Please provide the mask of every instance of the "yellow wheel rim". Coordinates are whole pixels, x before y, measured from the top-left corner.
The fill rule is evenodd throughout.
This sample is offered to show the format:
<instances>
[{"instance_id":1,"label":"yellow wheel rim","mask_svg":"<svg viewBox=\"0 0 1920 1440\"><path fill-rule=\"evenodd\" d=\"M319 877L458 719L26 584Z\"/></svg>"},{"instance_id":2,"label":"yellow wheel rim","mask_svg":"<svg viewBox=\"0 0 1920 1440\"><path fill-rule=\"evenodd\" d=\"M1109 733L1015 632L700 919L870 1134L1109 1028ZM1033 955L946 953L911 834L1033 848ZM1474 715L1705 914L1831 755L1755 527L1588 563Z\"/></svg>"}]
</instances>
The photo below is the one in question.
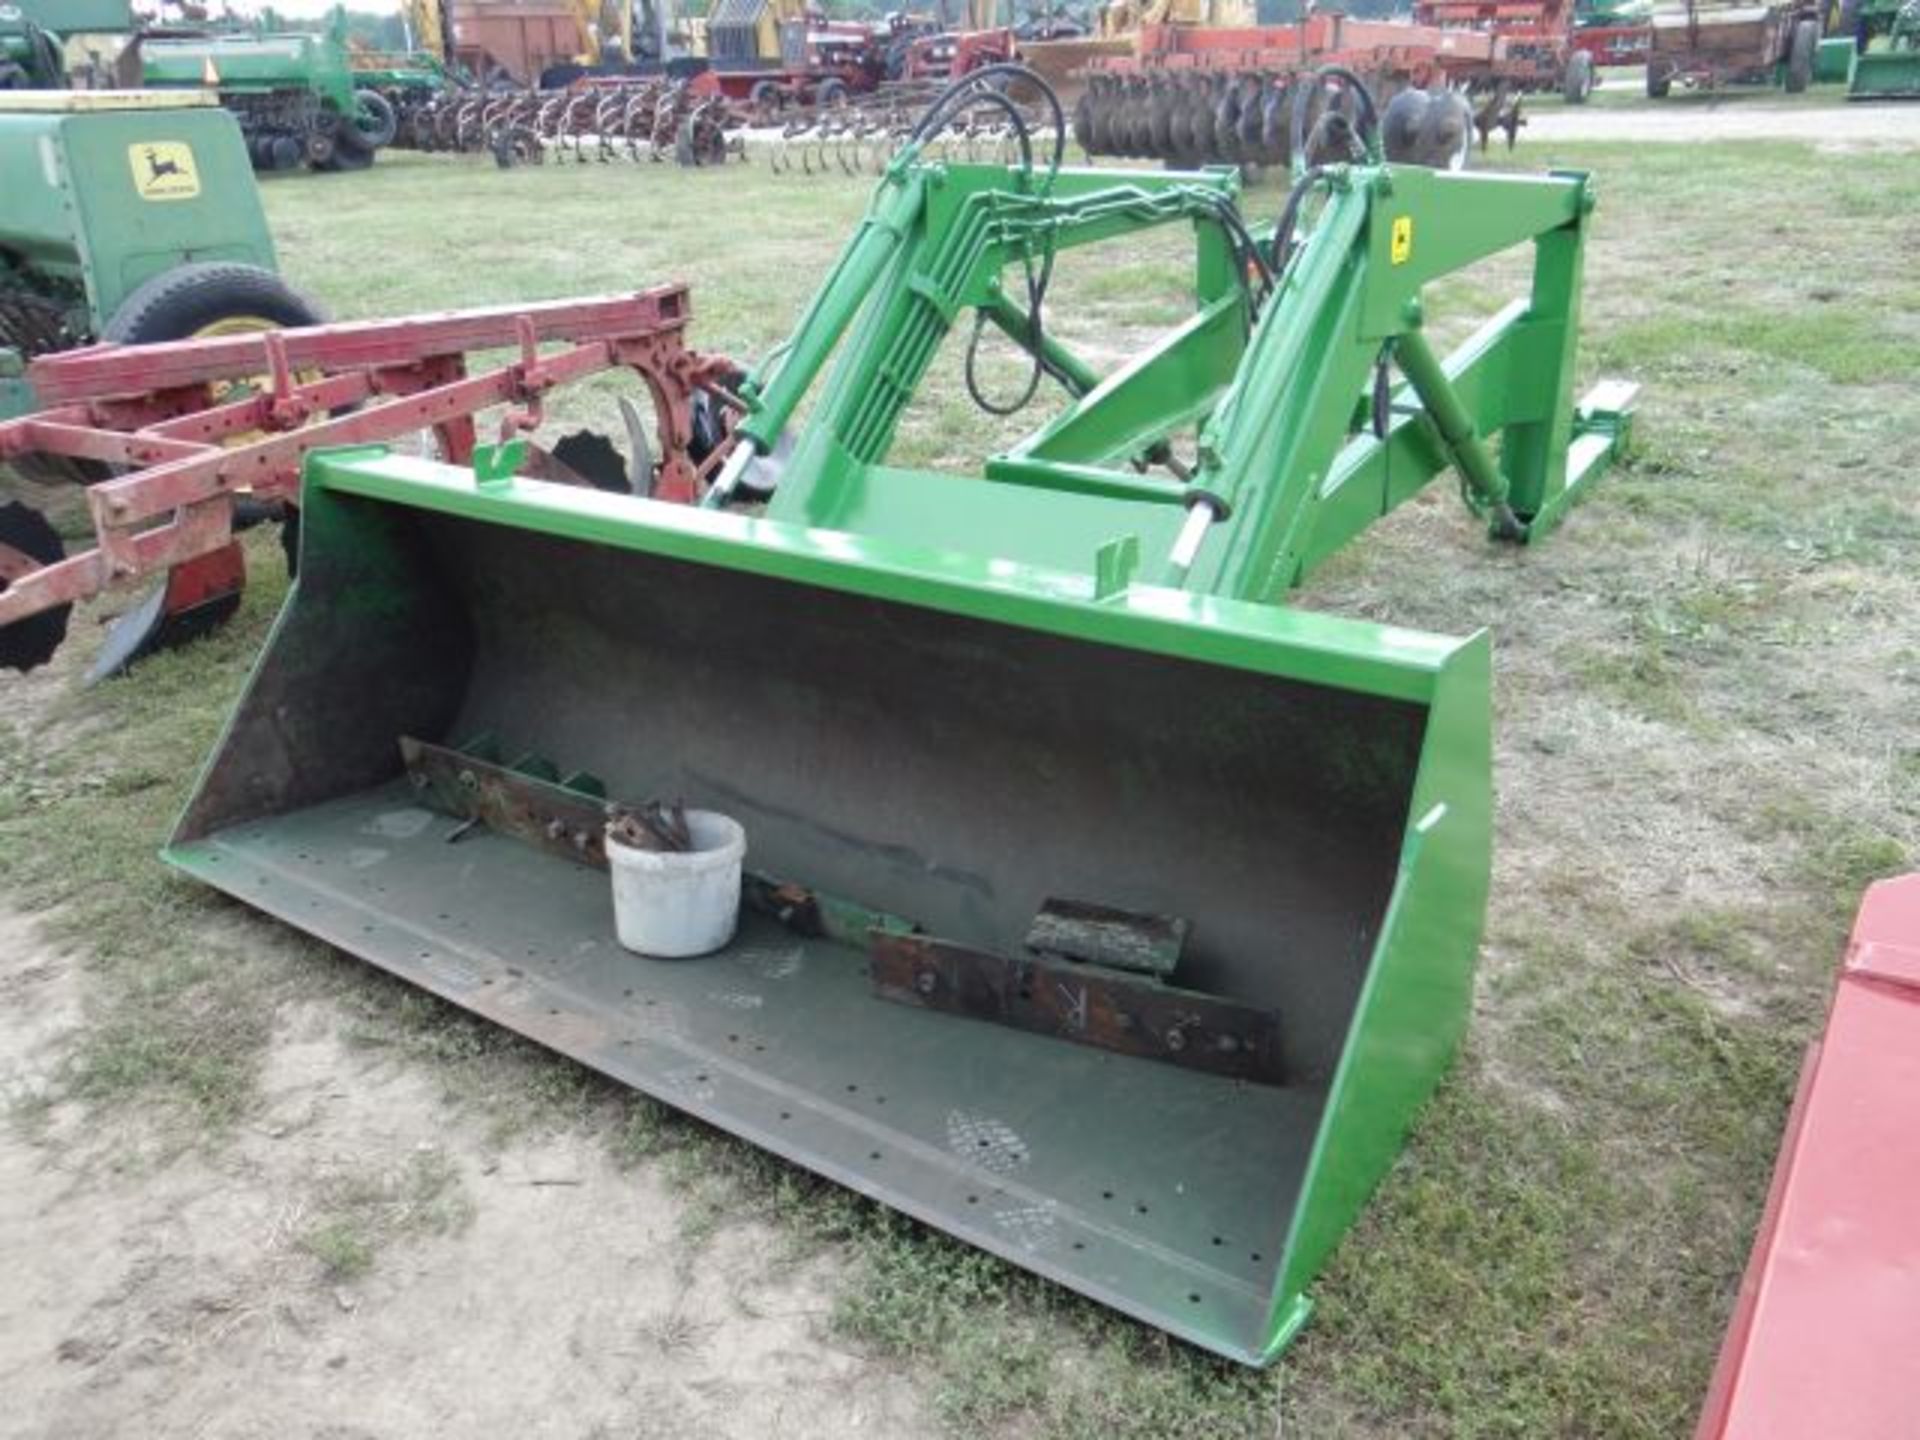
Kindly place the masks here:
<instances>
[{"instance_id":1,"label":"yellow wheel rim","mask_svg":"<svg viewBox=\"0 0 1920 1440\"><path fill-rule=\"evenodd\" d=\"M194 331L189 338L210 338L257 333L282 328L278 322L257 314L239 313L215 320ZM216 406L263 391L267 387L269 376L258 376L214 382L207 386L209 403ZM248 431L229 436L224 443L226 448L235 448L263 438L264 431ZM304 383L320 378L320 372L309 369L295 373L295 380Z\"/></svg>"}]
</instances>

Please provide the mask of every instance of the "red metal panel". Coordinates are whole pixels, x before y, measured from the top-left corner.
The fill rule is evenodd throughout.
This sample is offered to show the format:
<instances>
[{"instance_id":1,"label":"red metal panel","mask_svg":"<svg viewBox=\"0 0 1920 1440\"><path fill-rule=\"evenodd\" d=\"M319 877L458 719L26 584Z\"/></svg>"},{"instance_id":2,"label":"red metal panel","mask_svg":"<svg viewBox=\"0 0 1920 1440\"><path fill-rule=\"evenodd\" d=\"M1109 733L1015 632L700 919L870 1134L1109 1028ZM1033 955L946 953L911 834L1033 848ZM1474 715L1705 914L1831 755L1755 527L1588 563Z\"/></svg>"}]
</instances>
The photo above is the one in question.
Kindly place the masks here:
<instances>
[{"instance_id":1,"label":"red metal panel","mask_svg":"<svg viewBox=\"0 0 1920 1440\"><path fill-rule=\"evenodd\" d=\"M1920 874L1871 886L1858 915L1823 1039L1810 1050L1767 1205L1697 1433L1698 1439L1835 1436L1855 1440L1908 1440L1920 1432L1920 1293Z\"/></svg>"},{"instance_id":2,"label":"red metal panel","mask_svg":"<svg viewBox=\"0 0 1920 1440\"><path fill-rule=\"evenodd\" d=\"M704 480L691 461L693 395L706 386L718 397L737 366L686 350L682 336L691 313L686 287L672 283L637 293L129 347L104 345L35 360L28 371L34 391L63 404L0 423L0 459L37 452L140 467L87 488L98 547L46 566L14 550L0 552L0 626L92 595L120 580L200 560L230 544L232 495L249 490L257 499L291 499L305 455L319 446L380 442L431 429L450 463L468 464L477 439L477 415L503 405L502 439L538 427L548 391L619 366L644 382L653 404L659 453L652 494L663 501L696 501ZM243 583L215 557L181 580L182 586ZM516 347L518 359L469 376L468 351ZM238 399L220 399L215 386L226 379L247 382ZM546 454L535 445L530 466Z\"/></svg>"},{"instance_id":3,"label":"red metal panel","mask_svg":"<svg viewBox=\"0 0 1920 1440\"><path fill-rule=\"evenodd\" d=\"M352 322L280 331L293 370L342 370L399 366L449 354L517 345L520 319L531 318L538 340L580 343L683 329L691 317L690 299L684 285L666 285L629 295L528 303L392 319ZM36 358L27 375L38 404L48 407L118 395L140 395L181 386L257 377L269 371L266 338L258 333L179 341L138 347L103 345Z\"/></svg>"}]
</instances>

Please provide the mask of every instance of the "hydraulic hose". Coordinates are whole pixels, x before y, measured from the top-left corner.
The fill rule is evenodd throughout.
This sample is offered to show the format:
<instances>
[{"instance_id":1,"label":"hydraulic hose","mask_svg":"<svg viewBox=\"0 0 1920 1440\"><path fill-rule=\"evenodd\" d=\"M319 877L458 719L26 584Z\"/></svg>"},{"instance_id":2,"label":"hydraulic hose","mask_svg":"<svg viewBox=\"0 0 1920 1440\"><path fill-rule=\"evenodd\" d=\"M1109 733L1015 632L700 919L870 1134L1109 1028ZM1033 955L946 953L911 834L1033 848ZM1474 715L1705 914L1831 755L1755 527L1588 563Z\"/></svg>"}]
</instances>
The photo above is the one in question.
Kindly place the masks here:
<instances>
[{"instance_id":1,"label":"hydraulic hose","mask_svg":"<svg viewBox=\"0 0 1920 1440\"><path fill-rule=\"evenodd\" d=\"M1283 276L1294 251L1294 233L1298 224L1300 211L1310 193L1326 178L1325 169L1316 166L1295 177L1275 229L1271 243L1271 272L1275 278Z\"/></svg>"},{"instance_id":2,"label":"hydraulic hose","mask_svg":"<svg viewBox=\"0 0 1920 1440\"><path fill-rule=\"evenodd\" d=\"M909 143L923 143L934 136L962 102L968 103L990 94L999 97L1004 108L1014 116L1016 129L1025 135L1027 128L1024 119L1000 88L988 87L985 82L998 75L1021 80L1040 91L1051 113L1054 129L1054 145L1043 190L1049 192L1063 162L1066 131L1064 112L1055 91L1044 78L1024 65L1011 62L1000 62L975 69L950 84L930 102L909 136Z\"/></svg>"}]
</instances>

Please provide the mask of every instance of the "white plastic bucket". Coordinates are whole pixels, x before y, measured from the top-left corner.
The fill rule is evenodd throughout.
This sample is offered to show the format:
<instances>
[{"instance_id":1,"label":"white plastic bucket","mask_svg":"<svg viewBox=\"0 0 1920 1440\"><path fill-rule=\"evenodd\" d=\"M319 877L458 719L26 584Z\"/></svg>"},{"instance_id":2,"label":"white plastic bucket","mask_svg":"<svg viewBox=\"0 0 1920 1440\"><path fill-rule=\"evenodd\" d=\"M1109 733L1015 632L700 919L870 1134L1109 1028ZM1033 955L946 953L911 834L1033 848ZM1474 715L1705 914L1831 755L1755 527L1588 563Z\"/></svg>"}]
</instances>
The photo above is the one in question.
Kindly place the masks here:
<instances>
[{"instance_id":1,"label":"white plastic bucket","mask_svg":"<svg viewBox=\"0 0 1920 1440\"><path fill-rule=\"evenodd\" d=\"M693 847L685 852L652 852L625 845L608 833L605 846L611 879L617 937L623 948L655 958L685 958L717 951L732 939L736 926L746 843L744 830L735 820L717 813L691 809L684 812Z\"/></svg>"}]
</instances>

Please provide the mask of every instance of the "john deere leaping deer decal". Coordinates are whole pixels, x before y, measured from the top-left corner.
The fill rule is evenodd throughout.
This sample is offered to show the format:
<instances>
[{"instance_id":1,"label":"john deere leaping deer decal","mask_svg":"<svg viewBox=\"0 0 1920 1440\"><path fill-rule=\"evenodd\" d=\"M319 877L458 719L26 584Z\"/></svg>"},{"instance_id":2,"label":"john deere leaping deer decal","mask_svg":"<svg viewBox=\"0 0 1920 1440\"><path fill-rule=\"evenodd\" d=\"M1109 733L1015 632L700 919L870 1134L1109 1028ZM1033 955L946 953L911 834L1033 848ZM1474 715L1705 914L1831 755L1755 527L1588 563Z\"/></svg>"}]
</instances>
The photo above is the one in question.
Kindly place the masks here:
<instances>
[{"instance_id":1,"label":"john deere leaping deer decal","mask_svg":"<svg viewBox=\"0 0 1920 1440\"><path fill-rule=\"evenodd\" d=\"M187 144L176 142L141 142L128 147L128 155L136 192L145 201L166 201L190 199L200 194L200 182L192 150Z\"/></svg>"},{"instance_id":2,"label":"john deere leaping deer decal","mask_svg":"<svg viewBox=\"0 0 1920 1440\"><path fill-rule=\"evenodd\" d=\"M170 175L180 175L184 173L176 160L161 157L154 147L150 146L144 151L149 173L149 184L154 183Z\"/></svg>"}]
</instances>

